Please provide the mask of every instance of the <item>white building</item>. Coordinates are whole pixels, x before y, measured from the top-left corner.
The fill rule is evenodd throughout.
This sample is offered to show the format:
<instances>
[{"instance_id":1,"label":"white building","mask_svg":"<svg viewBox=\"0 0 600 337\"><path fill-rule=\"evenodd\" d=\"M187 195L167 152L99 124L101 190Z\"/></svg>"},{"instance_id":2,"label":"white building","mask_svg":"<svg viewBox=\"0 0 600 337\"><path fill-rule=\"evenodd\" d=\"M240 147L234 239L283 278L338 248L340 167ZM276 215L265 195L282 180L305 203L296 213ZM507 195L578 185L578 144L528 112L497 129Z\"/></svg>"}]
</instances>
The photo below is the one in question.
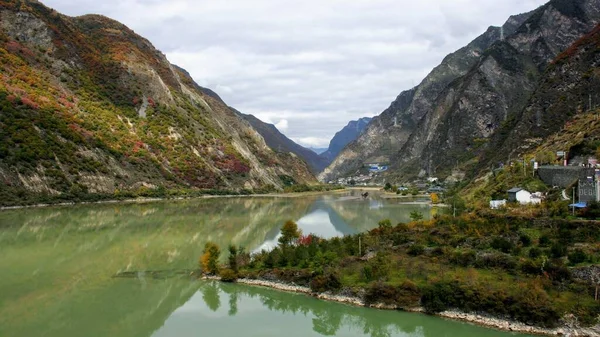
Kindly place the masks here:
<instances>
[{"instance_id":1,"label":"white building","mask_svg":"<svg viewBox=\"0 0 600 337\"><path fill-rule=\"evenodd\" d=\"M519 188L514 188L508 191L508 202L517 202L523 205L528 204L537 204L541 203L541 198L537 195L535 196L531 193L526 190Z\"/></svg>"},{"instance_id":2,"label":"white building","mask_svg":"<svg viewBox=\"0 0 600 337\"><path fill-rule=\"evenodd\" d=\"M498 209L502 207L506 206L507 200L491 200L490 203L490 208L493 209Z\"/></svg>"}]
</instances>

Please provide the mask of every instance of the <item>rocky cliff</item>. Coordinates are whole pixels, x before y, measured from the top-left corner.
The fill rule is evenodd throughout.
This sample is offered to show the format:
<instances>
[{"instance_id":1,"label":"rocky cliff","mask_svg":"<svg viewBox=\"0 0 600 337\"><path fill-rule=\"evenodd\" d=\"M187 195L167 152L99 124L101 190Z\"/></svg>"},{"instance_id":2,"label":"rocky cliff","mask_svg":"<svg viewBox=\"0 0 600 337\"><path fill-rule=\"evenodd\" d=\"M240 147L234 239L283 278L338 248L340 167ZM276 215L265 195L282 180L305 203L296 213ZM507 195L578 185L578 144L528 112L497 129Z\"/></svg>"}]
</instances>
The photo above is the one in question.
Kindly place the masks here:
<instances>
[{"instance_id":1,"label":"rocky cliff","mask_svg":"<svg viewBox=\"0 0 600 337\"><path fill-rule=\"evenodd\" d=\"M330 164L338 155L346 145L357 139L371 121L373 118L365 117L359 119L355 121L350 121L343 129L336 133L330 142L328 149L324 153L320 154L326 158L327 158L327 164Z\"/></svg>"},{"instance_id":2,"label":"rocky cliff","mask_svg":"<svg viewBox=\"0 0 600 337\"><path fill-rule=\"evenodd\" d=\"M502 27L491 27L482 35L465 47L450 55L425 78L423 82L411 90L401 93L391 106L373 121L359 139L348 146L320 176L324 180L354 172L368 161L388 161L391 165L390 175L406 177L419 174L434 174L448 177L454 169L471 169L478 166L486 152L498 152L497 146L506 136L538 86L541 75L551 61L560 53L595 26L600 16L598 2L591 0L554 0L532 12L511 17Z\"/></svg>"},{"instance_id":3,"label":"rocky cliff","mask_svg":"<svg viewBox=\"0 0 600 337\"><path fill-rule=\"evenodd\" d=\"M68 17L33 1L0 1L0 107L0 188L5 196L20 198L42 194L67 197L84 193L99 193L108 194L157 188L226 189L232 190L282 187L280 176L292 176L297 182L313 182L314 178L304 163L288 153L276 153L269 148L260 134L226 105L212 91L199 87L185 71L170 64L164 55L149 42L118 22L99 15Z\"/></svg>"}]
</instances>

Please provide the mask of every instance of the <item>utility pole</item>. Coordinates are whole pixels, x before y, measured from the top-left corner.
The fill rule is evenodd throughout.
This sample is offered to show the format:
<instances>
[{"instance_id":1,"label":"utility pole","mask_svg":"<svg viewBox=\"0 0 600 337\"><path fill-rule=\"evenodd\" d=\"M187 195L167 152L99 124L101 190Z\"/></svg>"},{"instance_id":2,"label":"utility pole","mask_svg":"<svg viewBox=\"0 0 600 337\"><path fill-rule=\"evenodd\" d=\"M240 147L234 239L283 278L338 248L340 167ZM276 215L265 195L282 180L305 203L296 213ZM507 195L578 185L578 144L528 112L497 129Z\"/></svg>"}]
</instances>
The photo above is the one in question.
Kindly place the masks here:
<instances>
[{"instance_id":1,"label":"utility pole","mask_svg":"<svg viewBox=\"0 0 600 337\"><path fill-rule=\"evenodd\" d=\"M361 246L361 237L359 234L359 248L358 246L359 250L359 257L363 256L362 255Z\"/></svg>"},{"instance_id":2,"label":"utility pole","mask_svg":"<svg viewBox=\"0 0 600 337\"><path fill-rule=\"evenodd\" d=\"M573 202L572 213L574 217L575 215L575 189L573 186Z\"/></svg>"}]
</instances>

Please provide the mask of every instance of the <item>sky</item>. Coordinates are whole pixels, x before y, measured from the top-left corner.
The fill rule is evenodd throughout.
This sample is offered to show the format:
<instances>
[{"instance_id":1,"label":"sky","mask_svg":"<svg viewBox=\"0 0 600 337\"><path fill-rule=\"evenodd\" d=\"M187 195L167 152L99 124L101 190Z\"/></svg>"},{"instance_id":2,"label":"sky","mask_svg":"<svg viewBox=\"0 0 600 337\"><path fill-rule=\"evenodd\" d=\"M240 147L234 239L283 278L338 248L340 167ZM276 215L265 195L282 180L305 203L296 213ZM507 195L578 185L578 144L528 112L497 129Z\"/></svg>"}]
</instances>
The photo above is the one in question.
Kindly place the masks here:
<instances>
[{"instance_id":1,"label":"sky","mask_svg":"<svg viewBox=\"0 0 600 337\"><path fill-rule=\"evenodd\" d=\"M464 46L491 26L501 26L511 15L533 10L547 0L308 0L299 1L265 0L41 0L44 4L68 15L101 14L120 21L153 43L173 63L186 69L199 85L215 90L227 104L244 113L253 114L265 122L272 123L289 138L307 147L327 147L333 135L351 120L379 115L401 92L417 85L448 54Z\"/></svg>"}]
</instances>

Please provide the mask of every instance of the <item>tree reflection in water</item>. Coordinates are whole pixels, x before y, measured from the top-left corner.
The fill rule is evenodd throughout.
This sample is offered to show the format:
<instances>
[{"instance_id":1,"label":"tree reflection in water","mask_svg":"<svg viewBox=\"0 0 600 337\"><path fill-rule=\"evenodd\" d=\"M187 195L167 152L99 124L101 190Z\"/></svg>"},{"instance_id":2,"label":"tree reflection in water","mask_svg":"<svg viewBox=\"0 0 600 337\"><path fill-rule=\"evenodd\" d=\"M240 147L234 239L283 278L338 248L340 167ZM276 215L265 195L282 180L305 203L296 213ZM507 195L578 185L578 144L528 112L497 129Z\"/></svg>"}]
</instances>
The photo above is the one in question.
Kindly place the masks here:
<instances>
[{"instance_id":1,"label":"tree reflection in water","mask_svg":"<svg viewBox=\"0 0 600 337\"><path fill-rule=\"evenodd\" d=\"M262 288L212 282L200 288L207 306L214 312L220 307L219 293L226 294L229 298L229 316L234 316L238 314L238 305L246 298L257 298L267 310L297 315L301 315L311 318L314 332L324 336L336 336L342 327L347 330L351 330L360 335L375 337L409 336L424 337L457 336L476 336L473 326L450 322L444 322L453 325L451 330L440 320L433 327L431 323L432 318L424 315L412 314L404 314L409 316L402 316L402 313L375 310L338 304L319 300L300 295L280 292ZM489 335L494 335L494 331Z\"/></svg>"}]
</instances>

